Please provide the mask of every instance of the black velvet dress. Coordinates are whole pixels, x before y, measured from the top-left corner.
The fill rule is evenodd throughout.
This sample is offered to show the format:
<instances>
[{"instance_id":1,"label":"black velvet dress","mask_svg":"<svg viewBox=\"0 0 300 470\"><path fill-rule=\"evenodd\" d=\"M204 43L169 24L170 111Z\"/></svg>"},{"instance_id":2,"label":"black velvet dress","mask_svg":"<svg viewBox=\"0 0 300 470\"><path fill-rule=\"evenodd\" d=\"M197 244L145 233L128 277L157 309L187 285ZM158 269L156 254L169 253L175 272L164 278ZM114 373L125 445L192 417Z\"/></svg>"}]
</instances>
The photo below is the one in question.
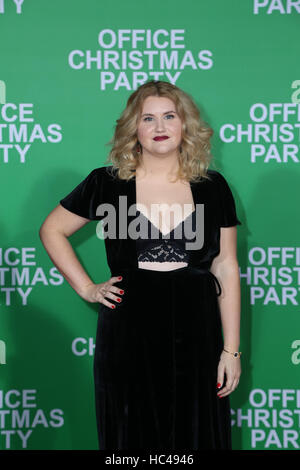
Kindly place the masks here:
<instances>
[{"instance_id":1,"label":"black velvet dress","mask_svg":"<svg viewBox=\"0 0 300 470\"><path fill-rule=\"evenodd\" d=\"M223 347L222 329L218 298L221 288L216 277L210 272L209 267L219 248L219 226L227 227L241 224L236 215L234 199L226 181L220 174L211 170L214 181L218 186L222 214L217 225L208 223L213 218L205 217L205 242L202 251L204 261L196 266L192 263L185 267L169 271L156 271L138 268L136 264L111 269L113 276L123 276L123 280L115 284L125 291L121 303L110 301L116 305L115 309L99 304L99 310L94 361L95 401L99 449L108 450L138 449L143 450L180 450L231 449L230 397L217 398L217 367ZM95 219L91 213L91 174L65 198L60 201L65 208L84 217ZM203 199L207 200L212 183L206 183Z\"/></svg>"}]
</instances>

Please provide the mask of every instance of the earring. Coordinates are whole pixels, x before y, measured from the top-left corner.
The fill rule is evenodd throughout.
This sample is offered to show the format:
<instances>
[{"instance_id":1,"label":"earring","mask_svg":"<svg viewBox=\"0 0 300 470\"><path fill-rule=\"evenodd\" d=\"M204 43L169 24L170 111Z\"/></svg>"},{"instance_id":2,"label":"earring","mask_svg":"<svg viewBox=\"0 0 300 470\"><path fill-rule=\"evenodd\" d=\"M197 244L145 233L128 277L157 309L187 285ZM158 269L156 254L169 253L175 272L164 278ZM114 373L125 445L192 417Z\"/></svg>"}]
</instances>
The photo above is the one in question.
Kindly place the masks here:
<instances>
[{"instance_id":1,"label":"earring","mask_svg":"<svg viewBox=\"0 0 300 470\"><path fill-rule=\"evenodd\" d=\"M137 149L136 150L139 155L141 152L141 145L139 142L137 145Z\"/></svg>"}]
</instances>

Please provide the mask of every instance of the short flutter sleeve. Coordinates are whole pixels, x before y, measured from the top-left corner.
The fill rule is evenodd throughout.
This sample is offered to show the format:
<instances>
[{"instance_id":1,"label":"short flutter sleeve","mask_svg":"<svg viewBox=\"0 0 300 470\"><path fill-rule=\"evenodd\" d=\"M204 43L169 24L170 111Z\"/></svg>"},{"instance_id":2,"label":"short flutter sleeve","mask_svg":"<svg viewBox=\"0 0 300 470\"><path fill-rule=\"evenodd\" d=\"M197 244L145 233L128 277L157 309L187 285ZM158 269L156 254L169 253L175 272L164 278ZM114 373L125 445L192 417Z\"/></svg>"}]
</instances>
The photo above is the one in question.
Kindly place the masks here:
<instances>
[{"instance_id":1,"label":"short flutter sleeve","mask_svg":"<svg viewBox=\"0 0 300 470\"><path fill-rule=\"evenodd\" d=\"M215 173L217 185L218 196L219 208L219 223L220 227L229 227L239 225L243 225L237 217L235 201L229 185L223 175L216 171Z\"/></svg>"},{"instance_id":2,"label":"short flutter sleeve","mask_svg":"<svg viewBox=\"0 0 300 470\"><path fill-rule=\"evenodd\" d=\"M92 220L98 220L102 217L96 215L97 208L101 203L102 194L101 173L101 167L90 172L88 176L75 187L69 194L59 201L64 208L82 217Z\"/></svg>"}]
</instances>

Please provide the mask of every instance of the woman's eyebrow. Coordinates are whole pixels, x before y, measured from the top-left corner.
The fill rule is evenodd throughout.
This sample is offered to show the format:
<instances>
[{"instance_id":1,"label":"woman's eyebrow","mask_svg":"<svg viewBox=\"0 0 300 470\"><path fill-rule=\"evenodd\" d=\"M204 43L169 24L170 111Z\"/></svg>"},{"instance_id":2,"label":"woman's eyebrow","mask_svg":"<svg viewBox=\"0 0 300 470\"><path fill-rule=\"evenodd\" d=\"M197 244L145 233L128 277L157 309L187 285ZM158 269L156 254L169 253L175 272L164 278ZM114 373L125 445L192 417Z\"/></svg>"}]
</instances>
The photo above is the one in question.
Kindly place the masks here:
<instances>
[{"instance_id":1,"label":"woman's eyebrow","mask_svg":"<svg viewBox=\"0 0 300 470\"><path fill-rule=\"evenodd\" d=\"M172 110L170 111L164 112L163 114L175 113L177 112ZM141 115L143 116L147 116L145 115L152 116L154 115L150 113L145 113L143 114Z\"/></svg>"}]
</instances>

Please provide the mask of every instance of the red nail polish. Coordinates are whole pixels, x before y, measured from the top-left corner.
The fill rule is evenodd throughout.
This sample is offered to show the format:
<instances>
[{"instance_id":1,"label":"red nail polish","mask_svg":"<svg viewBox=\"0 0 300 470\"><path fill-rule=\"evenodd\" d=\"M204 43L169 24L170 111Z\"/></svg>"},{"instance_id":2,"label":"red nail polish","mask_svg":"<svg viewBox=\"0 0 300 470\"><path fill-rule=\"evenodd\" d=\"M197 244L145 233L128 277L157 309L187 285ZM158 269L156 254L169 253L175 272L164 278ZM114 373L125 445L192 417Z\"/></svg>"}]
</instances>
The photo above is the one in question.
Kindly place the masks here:
<instances>
[{"instance_id":1,"label":"red nail polish","mask_svg":"<svg viewBox=\"0 0 300 470\"><path fill-rule=\"evenodd\" d=\"M220 388L221 386L221 384L219 383L217 383L217 388Z\"/></svg>"},{"instance_id":2,"label":"red nail polish","mask_svg":"<svg viewBox=\"0 0 300 470\"><path fill-rule=\"evenodd\" d=\"M119 276L118 279L121 280L122 278L122 276Z\"/></svg>"},{"instance_id":3,"label":"red nail polish","mask_svg":"<svg viewBox=\"0 0 300 470\"><path fill-rule=\"evenodd\" d=\"M110 307L114 309L115 307L115 305L113 305Z\"/></svg>"},{"instance_id":4,"label":"red nail polish","mask_svg":"<svg viewBox=\"0 0 300 470\"><path fill-rule=\"evenodd\" d=\"M120 290L120 294L123 294L124 292L124 290Z\"/></svg>"},{"instance_id":5,"label":"red nail polish","mask_svg":"<svg viewBox=\"0 0 300 470\"><path fill-rule=\"evenodd\" d=\"M115 299L118 301L116 302L121 302L121 299L119 298Z\"/></svg>"}]
</instances>

